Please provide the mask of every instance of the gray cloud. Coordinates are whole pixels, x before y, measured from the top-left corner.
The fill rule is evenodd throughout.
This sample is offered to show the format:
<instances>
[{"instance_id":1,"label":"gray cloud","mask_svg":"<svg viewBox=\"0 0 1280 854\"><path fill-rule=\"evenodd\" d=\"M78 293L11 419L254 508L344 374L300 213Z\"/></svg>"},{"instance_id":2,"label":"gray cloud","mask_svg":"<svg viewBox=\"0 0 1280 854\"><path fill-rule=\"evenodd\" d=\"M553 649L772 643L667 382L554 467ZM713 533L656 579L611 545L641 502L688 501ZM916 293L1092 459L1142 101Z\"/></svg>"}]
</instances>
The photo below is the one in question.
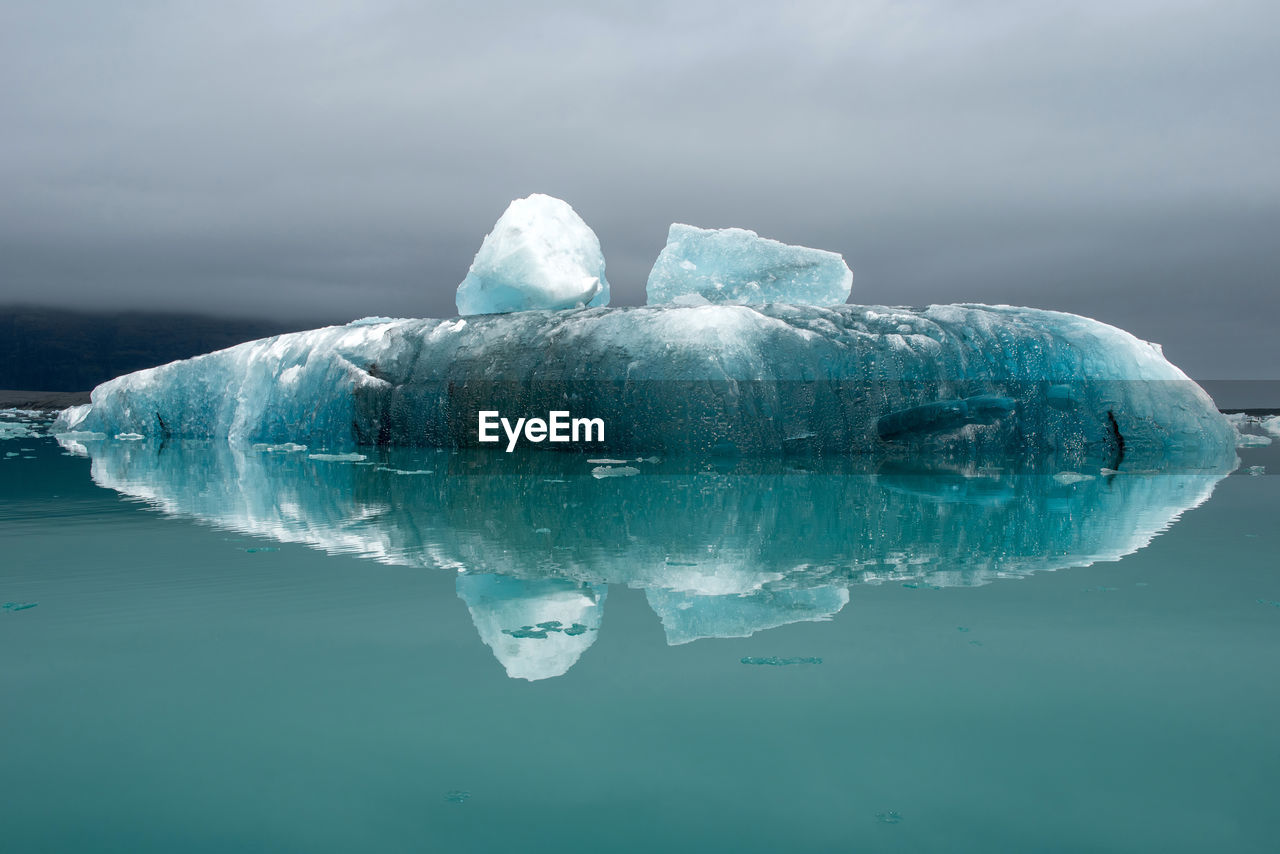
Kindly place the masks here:
<instances>
[{"instance_id":1,"label":"gray cloud","mask_svg":"<svg viewBox=\"0 0 1280 854\"><path fill-rule=\"evenodd\" d=\"M483 236L511 198L539 190L568 199L597 231L606 250L615 303L642 303L645 277L672 221L751 227L771 237L842 251L855 271L855 301L895 303L978 301L1037 305L1091 314L1162 343L1173 359L1198 377L1280 377L1269 325L1280 304L1274 277L1280 258L1280 115L1272 105L1280 64L1273 45L1280 9L1266 3L944 3L640 4L602 12L600 5L313 3L6 3L0 12L0 300L103 306L153 306L281 316L435 315L453 313L453 294Z\"/></svg>"}]
</instances>

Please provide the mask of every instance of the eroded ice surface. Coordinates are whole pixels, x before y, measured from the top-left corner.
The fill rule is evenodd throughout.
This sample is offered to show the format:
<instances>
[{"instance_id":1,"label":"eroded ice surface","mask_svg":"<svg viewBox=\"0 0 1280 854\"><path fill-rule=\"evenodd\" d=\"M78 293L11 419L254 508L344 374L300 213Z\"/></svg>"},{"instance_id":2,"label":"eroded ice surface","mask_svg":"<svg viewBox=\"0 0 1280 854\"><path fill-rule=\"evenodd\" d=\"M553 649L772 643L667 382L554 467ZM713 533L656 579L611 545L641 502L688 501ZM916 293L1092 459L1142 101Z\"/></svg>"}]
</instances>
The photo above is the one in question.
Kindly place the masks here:
<instances>
[{"instance_id":1,"label":"eroded ice surface","mask_svg":"<svg viewBox=\"0 0 1280 854\"><path fill-rule=\"evenodd\" d=\"M512 202L483 241L466 277L457 289L456 304L460 315L492 314L537 309L559 310L585 306L603 306L609 303L609 285L605 275L605 262L598 238L567 202L547 195L536 194Z\"/></svg>"},{"instance_id":2,"label":"eroded ice surface","mask_svg":"<svg viewBox=\"0 0 1280 854\"><path fill-rule=\"evenodd\" d=\"M647 285L648 305L724 303L748 304L787 303L800 305L833 306L845 303L851 294L852 272L838 253L787 244L761 237L753 231L738 228L708 229L677 223L671 225L667 243L651 270Z\"/></svg>"},{"instance_id":3,"label":"eroded ice surface","mask_svg":"<svg viewBox=\"0 0 1280 854\"><path fill-rule=\"evenodd\" d=\"M910 309L845 305L833 308L780 305L604 308L570 312L530 312L438 320L381 321L282 335L117 378L93 390L91 407L66 410L55 429L166 437L221 438L240 443L299 443L318 453L370 444L478 447L477 412L496 409L516 419L567 409L576 417L605 419L606 441L588 448L594 457L681 452L756 455L801 454L1000 457L1043 464L1055 472L1097 460L1111 468L1138 467L1170 455L1233 456L1236 433L1202 390L1162 356L1159 348L1111 326L1070 314L1014 307L957 305Z\"/></svg>"},{"instance_id":4,"label":"eroded ice surface","mask_svg":"<svg viewBox=\"0 0 1280 854\"><path fill-rule=\"evenodd\" d=\"M1206 500L1228 469L1114 475L1095 468L1082 479L970 469L912 469L880 464L861 467L850 460L814 462L798 473L781 461L740 461L741 471L687 471L671 461L638 464L644 472L634 477L595 479L587 456L527 453L504 468L493 463L511 458L475 451L381 449L371 465L338 465L312 460L305 454L258 451L211 441L124 443L101 439L63 446L90 455L93 481L166 512L245 534L383 562L459 573L457 588L481 636L510 676L539 680L568 671L604 629L603 611L608 584L643 590L672 645L713 637L740 637L789 623L826 619L845 608L859 584L899 584L915 588L975 586L1037 572L1115 560L1142 548L1186 511Z\"/></svg>"}]
</instances>

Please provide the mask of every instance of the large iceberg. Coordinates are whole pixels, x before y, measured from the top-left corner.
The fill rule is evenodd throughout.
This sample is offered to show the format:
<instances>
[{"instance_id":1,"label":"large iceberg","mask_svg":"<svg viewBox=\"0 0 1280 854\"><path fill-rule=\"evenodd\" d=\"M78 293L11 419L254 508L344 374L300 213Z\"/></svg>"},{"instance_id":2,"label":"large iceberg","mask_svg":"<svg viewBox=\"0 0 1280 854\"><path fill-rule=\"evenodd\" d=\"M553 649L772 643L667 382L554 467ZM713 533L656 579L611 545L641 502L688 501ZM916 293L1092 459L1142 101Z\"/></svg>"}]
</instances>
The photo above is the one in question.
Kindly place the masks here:
<instances>
[{"instance_id":1,"label":"large iceberg","mask_svg":"<svg viewBox=\"0 0 1280 854\"><path fill-rule=\"evenodd\" d=\"M777 305L601 308L564 312L533 311L440 320L373 320L270 338L117 378L93 390L91 407L65 411L57 429L165 438L214 437L241 443L299 443L326 449L379 445L496 448L479 442L478 413L495 410L514 419L564 411L604 424L603 442L540 446L605 453L798 454L964 457L995 456L1064 469L1088 460L1116 469L1176 455L1234 455L1235 432L1204 391L1164 358L1158 347L1103 323L1070 314L1004 306L950 305L913 309L848 305L832 307Z\"/></svg>"},{"instance_id":2,"label":"large iceberg","mask_svg":"<svg viewBox=\"0 0 1280 854\"><path fill-rule=\"evenodd\" d=\"M512 202L484 240L465 279L457 288L456 303L460 315L490 314L537 309L553 310L609 304L609 284L605 276L605 263L598 238L567 202L547 195L535 194Z\"/></svg>"},{"instance_id":3,"label":"large iceberg","mask_svg":"<svg viewBox=\"0 0 1280 854\"><path fill-rule=\"evenodd\" d=\"M482 246L456 297L462 317L442 320L367 319L347 325L270 338L118 378L94 389L90 406L65 410L58 428L134 438L224 438L239 443L304 444L328 451L362 445L477 447L506 438L509 452L519 440L604 453L652 452L733 455L838 455L996 457L1053 468L1099 461L1114 469L1178 455L1227 454L1234 449L1234 432L1206 394L1151 345L1113 327L1075 315L1006 306L952 305L915 309L844 305L853 275L838 254L777 243L741 229L707 230L676 224L649 280L650 306L610 309L600 242L566 202L539 194L512 202ZM599 475L631 475L635 468L601 466Z\"/></svg>"},{"instance_id":4,"label":"large iceberg","mask_svg":"<svg viewBox=\"0 0 1280 854\"><path fill-rule=\"evenodd\" d=\"M851 293L852 273L839 253L786 244L759 236L756 232L739 228L707 229L677 223L670 226L667 244L661 252L648 277L647 298L648 305L726 303L755 305L773 303L832 306L846 303Z\"/></svg>"}]
</instances>

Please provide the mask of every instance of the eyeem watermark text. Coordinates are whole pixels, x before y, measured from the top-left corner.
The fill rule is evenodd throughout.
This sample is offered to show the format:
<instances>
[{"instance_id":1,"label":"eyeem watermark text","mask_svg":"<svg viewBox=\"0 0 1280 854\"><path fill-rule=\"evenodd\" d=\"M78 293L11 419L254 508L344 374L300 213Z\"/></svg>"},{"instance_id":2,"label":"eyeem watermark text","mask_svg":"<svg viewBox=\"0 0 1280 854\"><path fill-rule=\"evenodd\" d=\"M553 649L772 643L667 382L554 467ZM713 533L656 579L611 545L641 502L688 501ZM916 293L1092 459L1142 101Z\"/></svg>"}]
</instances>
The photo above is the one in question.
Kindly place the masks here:
<instances>
[{"instance_id":1,"label":"eyeem watermark text","mask_svg":"<svg viewBox=\"0 0 1280 854\"><path fill-rule=\"evenodd\" d=\"M504 432L507 440L506 452L513 451L522 435L526 441L537 443L547 441L555 443L582 442L604 442L604 422L602 418L573 418L569 411L549 411L547 419L537 418L518 418L514 424L495 410L482 411L478 412L478 440L482 443L495 443L500 441L499 428Z\"/></svg>"}]
</instances>

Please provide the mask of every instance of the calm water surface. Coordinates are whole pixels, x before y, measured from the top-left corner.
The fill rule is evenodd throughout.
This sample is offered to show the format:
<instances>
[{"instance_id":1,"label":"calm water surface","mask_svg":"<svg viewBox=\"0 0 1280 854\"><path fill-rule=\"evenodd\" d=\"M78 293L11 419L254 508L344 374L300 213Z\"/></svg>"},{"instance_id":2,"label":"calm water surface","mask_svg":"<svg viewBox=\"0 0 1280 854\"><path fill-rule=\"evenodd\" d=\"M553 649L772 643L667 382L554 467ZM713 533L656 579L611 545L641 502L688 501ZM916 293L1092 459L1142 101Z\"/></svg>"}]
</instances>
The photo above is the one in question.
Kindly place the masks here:
<instances>
[{"instance_id":1,"label":"calm water surface","mask_svg":"<svg viewBox=\"0 0 1280 854\"><path fill-rule=\"evenodd\" d=\"M501 851L851 851L1273 852L1280 846L1280 733L1275 724L1280 643L1279 478L1246 473L1252 464L1280 471L1274 448L1241 449L1242 467L1078 478L980 469L909 471L798 463L606 461L550 453L514 459L432 452L365 453L366 460L312 459L313 452L99 441L67 445L33 434L0 440L0 803L3 851Z\"/></svg>"}]
</instances>

